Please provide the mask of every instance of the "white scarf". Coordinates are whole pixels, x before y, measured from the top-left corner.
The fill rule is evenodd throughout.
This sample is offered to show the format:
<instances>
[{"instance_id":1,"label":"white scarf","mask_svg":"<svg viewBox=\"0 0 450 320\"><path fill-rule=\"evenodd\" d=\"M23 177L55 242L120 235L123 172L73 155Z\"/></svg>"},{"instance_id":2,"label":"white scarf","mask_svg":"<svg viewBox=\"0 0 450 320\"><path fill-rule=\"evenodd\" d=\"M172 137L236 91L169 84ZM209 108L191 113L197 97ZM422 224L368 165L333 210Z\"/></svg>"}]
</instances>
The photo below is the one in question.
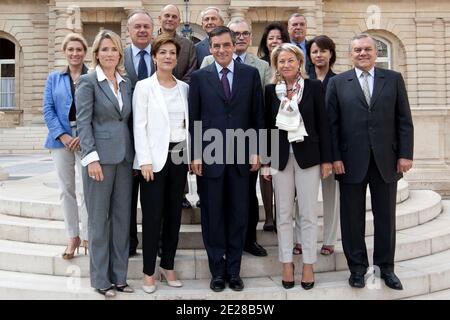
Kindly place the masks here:
<instances>
[{"instance_id":1,"label":"white scarf","mask_svg":"<svg viewBox=\"0 0 450 320\"><path fill-rule=\"evenodd\" d=\"M300 76L293 87L293 94L292 99L288 99L286 85L284 81L278 82L275 88L276 94L280 101L281 101L276 119L276 126L280 129L288 132L288 142L300 142L304 141L304 137L308 135L306 131L304 123L298 107L302 98L304 87L304 79Z\"/></svg>"}]
</instances>

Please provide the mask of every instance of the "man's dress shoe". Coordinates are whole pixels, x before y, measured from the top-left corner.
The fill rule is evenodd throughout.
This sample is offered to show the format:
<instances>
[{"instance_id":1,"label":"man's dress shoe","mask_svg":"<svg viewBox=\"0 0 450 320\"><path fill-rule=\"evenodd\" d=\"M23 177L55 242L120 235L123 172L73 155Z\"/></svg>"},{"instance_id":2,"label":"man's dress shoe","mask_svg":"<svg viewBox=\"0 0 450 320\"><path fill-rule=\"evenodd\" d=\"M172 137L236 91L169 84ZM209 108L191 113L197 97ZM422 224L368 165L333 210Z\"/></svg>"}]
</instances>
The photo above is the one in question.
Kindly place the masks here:
<instances>
[{"instance_id":1,"label":"man's dress shoe","mask_svg":"<svg viewBox=\"0 0 450 320\"><path fill-rule=\"evenodd\" d=\"M229 284L229 288L235 291L242 291L244 288L244 284L240 276L231 276L228 280Z\"/></svg>"},{"instance_id":2,"label":"man's dress shoe","mask_svg":"<svg viewBox=\"0 0 450 320\"><path fill-rule=\"evenodd\" d=\"M132 257L137 255L137 253L136 249L131 249L130 247L129 253L129 257Z\"/></svg>"},{"instance_id":3,"label":"man's dress shoe","mask_svg":"<svg viewBox=\"0 0 450 320\"><path fill-rule=\"evenodd\" d=\"M244 247L244 251L249 253L255 256L261 256L259 257L266 256L267 256L267 251L260 245L256 242Z\"/></svg>"},{"instance_id":4,"label":"man's dress shoe","mask_svg":"<svg viewBox=\"0 0 450 320\"><path fill-rule=\"evenodd\" d=\"M387 286L392 289L397 290L403 290L403 287L401 282L394 272L381 272L381 278L384 279L386 286Z\"/></svg>"},{"instance_id":5,"label":"man's dress shoe","mask_svg":"<svg viewBox=\"0 0 450 320\"><path fill-rule=\"evenodd\" d=\"M352 273L348 281L349 281L350 286L356 288L364 288L365 286L365 281L364 274L362 274Z\"/></svg>"},{"instance_id":6,"label":"man's dress shoe","mask_svg":"<svg viewBox=\"0 0 450 320\"><path fill-rule=\"evenodd\" d=\"M224 277L220 276L216 276L211 279L210 286L211 290L212 290L215 292L220 292L224 290L225 288L225 281Z\"/></svg>"}]
</instances>

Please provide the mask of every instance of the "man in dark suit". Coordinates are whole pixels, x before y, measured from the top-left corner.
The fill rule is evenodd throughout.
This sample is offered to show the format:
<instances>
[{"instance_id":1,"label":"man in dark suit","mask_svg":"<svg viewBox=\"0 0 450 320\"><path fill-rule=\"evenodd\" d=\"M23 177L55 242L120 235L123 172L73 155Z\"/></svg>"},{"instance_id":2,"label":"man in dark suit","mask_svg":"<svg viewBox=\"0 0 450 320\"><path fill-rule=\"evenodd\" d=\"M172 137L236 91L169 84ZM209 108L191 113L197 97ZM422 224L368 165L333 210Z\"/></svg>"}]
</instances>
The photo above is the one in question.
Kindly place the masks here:
<instances>
[{"instance_id":1,"label":"man in dark suit","mask_svg":"<svg viewBox=\"0 0 450 320\"><path fill-rule=\"evenodd\" d=\"M306 45L307 43L306 34L307 36L307 21L305 16L299 13L293 13L288 20L288 31L291 43L299 47L302 51L305 57L305 69L309 76L314 69L314 68L307 53Z\"/></svg>"},{"instance_id":2,"label":"man in dark suit","mask_svg":"<svg viewBox=\"0 0 450 320\"><path fill-rule=\"evenodd\" d=\"M217 27L223 26L224 22L219 9L216 7L208 7L201 12L202 25L202 29L208 34L202 41L198 42L195 46L197 58L197 68L199 69L203 61L206 56L210 55L209 44L209 33Z\"/></svg>"},{"instance_id":3,"label":"man in dark suit","mask_svg":"<svg viewBox=\"0 0 450 320\"><path fill-rule=\"evenodd\" d=\"M153 22L149 12L142 10L137 10L130 13L127 24L128 30L132 43L125 48L124 53L124 64L127 75L131 82L133 92L137 81L142 80L152 75L155 71L155 67L151 55L151 45L153 29ZM131 207L130 232L130 246L129 255L132 256L136 255L136 250L138 245L137 228L137 207L139 183L138 175L139 171L133 170L132 198ZM133 133L133 119L131 114L129 122L131 133Z\"/></svg>"},{"instance_id":4,"label":"man in dark suit","mask_svg":"<svg viewBox=\"0 0 450 320\"><path fill-rule=\"evenodd\" d=\"M264 127L263 98L260 78L257 69L247 65L235 63L232 59L236 41L228 27L218 27L210 33L210 50L215 59L214 63L193 73L189 94L189 118L190 124L192 169L195 174L202 176L200 195L202 200L201 217L203 240L208 256L210 270L212 277L210 288L214 291L222 291L225 287L225 281L229 281L229 287L233 290L240 291L245 287L240 277L240 267L245 238L249 204L249 172L258 170L260 166L259 158L256 150L248 150L257 145L257 141L246 143L244 147L236 147L233 139L229 139L230 131L235 134L239 131L251 134L252 129L257 140L257 130ZM212 143L207 143L209 133L214 135ZM202 129L197 128L201 122Z\"/></svg>"},{"instance_id":5,"label":"man in dark suit","mask_svg":"<svg viewBox=\"0 0 450 320\"><path fill-rule=\"evenodd\" d=\"M330 80L326 98L332 138L333 156L334 161L333 166L340 184L340 194L341 207L340 212L343 248L351 274L348 282L352 287L361 288L365 286L364 276L368 267L368 260L365 242L365 199L367 184L370 187L374 225L374 245L373 262L380 270L380 275L388 287L398 290L402 290L402 284L394 272L396 203L397 181L412 167L413 151L413 124L405 85L401 74L393 71L375 68L377 53L375 40L365 33L354 37L351 42L351 60L355 68L338 75Z\"/></svg>"}]
</instances>

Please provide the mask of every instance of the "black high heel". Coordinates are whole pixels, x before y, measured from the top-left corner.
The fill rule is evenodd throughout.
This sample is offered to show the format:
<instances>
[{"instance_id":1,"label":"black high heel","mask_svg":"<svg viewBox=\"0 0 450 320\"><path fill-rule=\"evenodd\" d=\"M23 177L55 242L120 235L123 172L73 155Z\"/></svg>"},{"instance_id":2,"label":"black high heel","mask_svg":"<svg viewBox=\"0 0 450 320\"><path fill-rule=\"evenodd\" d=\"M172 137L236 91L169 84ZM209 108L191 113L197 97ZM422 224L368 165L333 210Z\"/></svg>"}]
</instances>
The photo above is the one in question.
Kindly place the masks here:
<instances>
[{"instance_id":1,"label":"black high heel","mask_svg":"<svg viewBox=\"0 0 450 320\"><path fill-rule=\"evenodd\" d=\"M301 285L303 289L308 290L312 289L313 288L315 283L314 281L310 282L305 282L301 281ZM302 275L303 277L303 273L302 271Z\"/></svg>"},{"instance_id":2,"label":"black high heel","mask_svg":"<svg viewBox=\"0 0 450 320\"><path fill-rule=\"evenodd\" d=\"M290 289L294 287L295 285L295 279L292 281L286 281L282 280L282 286L286 289ZM293 278L295 278L295 266L293 263Z\"/></svg>"}]
</instances>

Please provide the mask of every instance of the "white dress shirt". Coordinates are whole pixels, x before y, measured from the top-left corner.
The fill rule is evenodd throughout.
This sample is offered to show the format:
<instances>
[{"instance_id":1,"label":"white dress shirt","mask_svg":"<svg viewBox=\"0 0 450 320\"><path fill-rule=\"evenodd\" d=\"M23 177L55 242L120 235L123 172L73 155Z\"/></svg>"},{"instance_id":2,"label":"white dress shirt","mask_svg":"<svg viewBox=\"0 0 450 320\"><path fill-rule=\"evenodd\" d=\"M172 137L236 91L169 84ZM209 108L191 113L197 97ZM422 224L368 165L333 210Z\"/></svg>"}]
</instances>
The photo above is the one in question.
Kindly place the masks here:
<instances>
[{"instance_id":1,"label":"white dress shirt","mask_svg":"<svg viewBox=\"0 0 450 320\"><path fill-rule=\"evenodd\" d=\"M232 93L233 80L234 68L234 60L231 60L230 64L226 67L229 71L227 75L228 80L230 85L230 93ZM215 63L219 78L220 80L222 77L222 72L221 74L222 69L225 69L222 66L215 61Z\"/></svg>"},{"instance_id":2,"label":"white dress shirt","mask_svg":"<svg viewBox=\"0 0 450 320\"><path fill-rule=\"evenodd\" d=\"M368 71L369 74L368 79L367 77L369 87L370 95L371 96L373 95L374 81L374 77L375 73L374 66L372 69ZM364 71L360 69L355 67L355 72L361 86L361 90L363 87L363 83L364 79L363 74Z\"/></svg>"},{"instance_id":3,"label":"white dress shirt","mask_svg":"<svg viewBox=\"0 0 450 320\"><path fill-rule=\"evenodd\" d=\"M133 64L135 69L136 75L138 75L138 69L139 63L141 58L140 53L142 50L137 47L133 44L131 44L133 60ZM147 67L148 75L149 77L152 73L151 72L151 65L150 61L151 57L151 44L150 44L144 49L142 49L148 53L144 56L144 60L145 62Z\"/></svg>"}]
</instances>

